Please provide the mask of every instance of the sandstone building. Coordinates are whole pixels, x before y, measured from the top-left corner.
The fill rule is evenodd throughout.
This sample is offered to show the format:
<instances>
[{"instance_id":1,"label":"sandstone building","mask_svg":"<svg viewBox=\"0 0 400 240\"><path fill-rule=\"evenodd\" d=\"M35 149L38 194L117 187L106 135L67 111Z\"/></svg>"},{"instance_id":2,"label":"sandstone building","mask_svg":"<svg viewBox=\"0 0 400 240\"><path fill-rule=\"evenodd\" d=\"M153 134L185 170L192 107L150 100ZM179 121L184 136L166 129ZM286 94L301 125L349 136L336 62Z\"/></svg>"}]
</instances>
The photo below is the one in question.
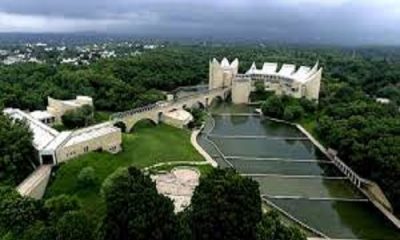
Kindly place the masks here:
<instances>
[{"instance_id":1,"label":"sandstone building","mask_svg":"<svg viewBox=\"0 0 400 240\"><path fill-rule=\"evenodd\" d=\"M48 101L47 112L52 115L54 116L56 122L59 123L61 122L61 117L68 111L77 109L85 105L93 106L93 100L91 97L85 96L77 96L76 99L68 100L60 100L49 97L48 96Z\"/></svg>"},{"instance_id":2,"label":"sandstone building","mask_svg":"<svg viewBox=\"0 0 400 240\"><path fill-rule=\"evenodd\" d=\"M39 159L41 164L57 164L86 153L93 151L102 150L114 153L118 152L121 148L122 138L120 129L113 126L111 122L108 122L72 131L67 131L59 132L34 117L30 114L18 109L9 108L4 110L4 113L13 119L26 121L33 134L33 147L37 150Z\"/></svg>"},{"instance_id":3,"label":"sandstone building","mask_svg":"<svg viewBox=\"0 0 400 240\"><path fill-rule=\"evenodd\" d=\"M254 62L246 73L238 74L239 62L237 58L231 63L225 58L219 63L216 59L210 60L209 75L209 83L210 89L225 87L232 87L232 103L248 103L249 99L250 93L255 90L255 86L257 82L263 85L266 91L272 91L279 95L283 94L298 98L304 97L308 99L318 101L322 74L322 68L319 67L317 62L313 67L301 66L297 69L295 65L289 64L283 64L279 69L277 63L264 63L262 68L258 70Z\"/></svg>"}]
</instances>

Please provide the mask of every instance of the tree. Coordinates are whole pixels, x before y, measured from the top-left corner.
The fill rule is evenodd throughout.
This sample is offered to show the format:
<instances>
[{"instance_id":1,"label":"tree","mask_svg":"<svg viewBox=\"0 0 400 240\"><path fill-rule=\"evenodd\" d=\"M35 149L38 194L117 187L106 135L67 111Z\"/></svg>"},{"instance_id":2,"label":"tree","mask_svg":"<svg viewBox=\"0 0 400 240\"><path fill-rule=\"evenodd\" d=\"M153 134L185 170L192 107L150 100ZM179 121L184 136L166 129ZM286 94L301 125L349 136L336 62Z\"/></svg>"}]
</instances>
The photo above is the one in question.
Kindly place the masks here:
<instances>
[{"instance_id":1,"label":"tree","mask_svg":"<svg viewBox=\"0 0 400 240\"><path fill-rule=\"evenodd\" d=\"M317 103L314 101L307 99L303 97L304 98L299 99L300 106L308 113L314 113L317 109Z\"/></svg>"},{"instance_id":2,"label":"tree","mask_svg":"<svg viewBox=\"0 0 400 240\"><path fill-rule=\"evenodd\" d=\"M0 181L6 184L15 185L19 184L33 169L33 165L37 162L35 150L32 145L33 135L28 126L24 121L12 120L8 117L0 113Z\"/></svg>"},{"instance_id":3,"label":"tree","mask_svg":"<svg viewBox=\"0 0 400 240\"><path fill-rule=\"evenodd\" d=\"M72 211L66 213L61 217L57 223L56 227L57 237L56 239L61 240L90 240L94 239L93 230L93 226L91 222L87 216L81 211Z\"/></svg>"},{"instance_id":4,"label":"tree","mask_svg":"<svg viewBox=\"0 0 400 240\"><path fill-rule=\"evenodd\" d=\"M304 114L304 112L303 108L299 105L293 105L285 107L283 115L283 119L290 121L297 120L302 118Z\"/></svg>"},{"instance_id":5,"label":"tree","mask_svg":"<svg viewBox=\"0 0 400 240\"><path fill-rule=\"evenodd\" d=\"M44 214L42 202L31 198L25 197L21 197L15 190L10 187L0 187L0 229L9 231L15 234L19 234L21 233L37 220L43 218Z\"/></svg>"},{"instance_id":6,"label":"tree","mask_svg":"<svg viewBox=\"0 0 400 240\"><path fill-rule=\"evenodd\" d=\"M63 123L66 127L71 129L76 128L88 126L94 122L94 110L92 106L88 105L85 105L77 109L68 111L62 116L62 121Z\"/></svg>"},{"instance_id":7,"label":"tree","mask_svg":"<svg viewBox=\"0 0 400 240\"><path fill-rule=\"evenodd\" d=\"M167 198L157 193L155 183L151 181L150 177L145 175L139 170L133 167L123 169L119 169L104 181L102 188L102 193L104 197L106 205L106 215L99 234L99 239L114 240L122 240L133 239L142 240L175 239L176 233L176 217L173 212L174 207L171 201Z\"/></svg>"},{"instance_id":8,"label":"tree","mask_svg":"<svg viewBox=\"0 0 400 240\"><path fill-rule=\"evenodd\" d=\"M204 119L206 115L206 114L203 109L199 108L192 108L190 109L186 109L184 110L188 111L192 114L193 118L193 119L188 125L189 129L190 128L200 127L203 123Z\"/></svg>"},{"instance_id":9,"label":"tree","mask_svg":"<svg viewBox=\"0 0 400 240\"><path fill-rule=\"evenodd\" d=\"M282 118L284 110L284 105L281 98L279 96L273 95L272 94L262 105L262 111L264 115L275 118Z\"/></svg>"},{"instance_id":10,"label":"tree","mask_svg":"<svg viewBox=\"0 0 400 240\"><path fill-rule=\"evenodd\" d=\"M278 213L274 211L270 211L262 216L262 220L260 222L257 226L257 240L306 240L306 236L298 229L294 227L289 227L284 225L279 218Z\"/></svg>"},{"instance_id":11,"label":"tree","mask_svg":"<svg viewBox=\"0 0 400 240\"><path fill-rule=\"evenodd\" d=\"M241 176L232 169L222 170L224 169L214 169L206 177L201 179L199 185L195 190L191 204L191 217L190 221L192 233L192 238L197 240L222 239L229 239L233 240L238 239L256 239L256 227L261 218L261 200L257 182L249 178Z\"/></svg>"},{"instance_id":12,"label":"tree","mask_svg":"<svg viewBox=\"0 0 400 240\"><path fill-rule=\"evenodd\" d=\"M89 166L82 169L79 174L77 180L78 180L78 184L83 188L85 188L90 187L95 185L97 180L94 169L92 169L94 168Z\"/></svg>"},{"instance_id":13,"label":"tree","mask_svg":"<svg viewBox=\"0 0 400 240\"><path fill-rule=\"evenodd\" d=\"M48 213L50 221L56 222L54 221L56 221L60 218L67 212L71 211L78 210L81 208L80 204L77 198L67 195L63 194L58 196L51 198L47 200L46 201L44 205L45 209Z\"/></svg>"},{"instance_id":14,"label":"tree","mask_svg":"<svg viewBox=\"0 0 400 240\"><path fill-rule=\"evenodd\" d=\"M40 221L36 221L36 222L32 224L29 228L24 231L22 238L24 240L33 240L31 239L40 240L52 240L57 239L56 231L55 229L52 225L48 225L46 222Z\"/></svg>"}]
</instances>

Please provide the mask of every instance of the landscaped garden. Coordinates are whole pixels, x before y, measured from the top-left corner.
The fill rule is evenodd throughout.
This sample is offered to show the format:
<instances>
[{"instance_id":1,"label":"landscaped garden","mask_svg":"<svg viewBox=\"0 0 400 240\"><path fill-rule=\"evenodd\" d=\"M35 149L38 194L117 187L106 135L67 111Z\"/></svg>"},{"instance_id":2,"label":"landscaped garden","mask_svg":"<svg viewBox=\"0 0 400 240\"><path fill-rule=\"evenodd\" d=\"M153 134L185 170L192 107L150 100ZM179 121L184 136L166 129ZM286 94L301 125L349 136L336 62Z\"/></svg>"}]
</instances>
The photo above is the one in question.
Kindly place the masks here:
<instances>
[{"instance_id":1,"label":"landscaped garden","mask_svg":"<svg viewBox=\"0 0 400 240\"><path fill-rule=\"evenodd\" d=\"M123 150L119 153L114 155L104 152L93 152L79 157L59 166L59 169L55 171L55 175L49 184L45 198L56 196L62 194L74 195L79 199L87 213L94 218L99 218L104 214L105 206L100 195L100 191L101 185L105 178L114 172L118 168L132 165L139 168L145 168L161 162L203 161L202 157L192 146L190 142L190 132L162 124L155 126L147 122L141 122L136 125L132 133L123 134ZM91 169L89 174L82 173L82 169Z\"/></svg>"}]
</instances>

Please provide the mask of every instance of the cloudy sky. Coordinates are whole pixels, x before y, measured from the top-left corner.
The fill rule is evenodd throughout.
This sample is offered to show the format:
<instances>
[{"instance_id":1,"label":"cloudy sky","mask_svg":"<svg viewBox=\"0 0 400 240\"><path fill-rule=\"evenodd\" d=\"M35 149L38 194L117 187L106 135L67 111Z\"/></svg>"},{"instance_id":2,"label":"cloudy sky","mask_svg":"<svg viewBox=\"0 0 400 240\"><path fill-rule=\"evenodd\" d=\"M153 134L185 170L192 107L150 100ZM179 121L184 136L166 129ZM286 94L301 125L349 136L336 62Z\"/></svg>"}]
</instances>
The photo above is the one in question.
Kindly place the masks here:
<instances>
[{"instance_id":1,"label":"cloudy sky","mask_svg":"<svg viewBox=\"0 0 400 240\"><path fill-rule=\"evenodd\" d=\"M400 0L223 0L0 0L0 32L96 32L119 33L143 35L231 38L252 38L269 40L311 42L340 43L377 43L400 44Z\"/></svg>"}]
</instances>

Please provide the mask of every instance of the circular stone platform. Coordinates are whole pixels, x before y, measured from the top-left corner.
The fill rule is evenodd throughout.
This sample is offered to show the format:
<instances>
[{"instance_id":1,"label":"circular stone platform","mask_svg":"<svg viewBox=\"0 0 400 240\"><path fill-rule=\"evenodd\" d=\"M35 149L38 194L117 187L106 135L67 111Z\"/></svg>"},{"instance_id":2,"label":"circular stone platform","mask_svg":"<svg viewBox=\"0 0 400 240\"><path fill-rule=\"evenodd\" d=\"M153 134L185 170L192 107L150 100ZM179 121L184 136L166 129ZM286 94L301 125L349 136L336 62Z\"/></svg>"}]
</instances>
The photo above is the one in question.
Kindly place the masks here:
<instances>
[{"instance_id":1,"label":"circular stone platform","mask_svg":"<svg viewBox=\"0 0 400 240\"><path fill-rule=\"evenodd\" d=\"M171 172L154 175L153 174L152 178L156 183L157 191L161 194L170 198L174 203L175 208L175 212L180 212L189 205L195 188L198 186L199 182L200 172L196 168L190 167L177 167L173 169L172 168Z\"/></svg>"}]
</instances>

